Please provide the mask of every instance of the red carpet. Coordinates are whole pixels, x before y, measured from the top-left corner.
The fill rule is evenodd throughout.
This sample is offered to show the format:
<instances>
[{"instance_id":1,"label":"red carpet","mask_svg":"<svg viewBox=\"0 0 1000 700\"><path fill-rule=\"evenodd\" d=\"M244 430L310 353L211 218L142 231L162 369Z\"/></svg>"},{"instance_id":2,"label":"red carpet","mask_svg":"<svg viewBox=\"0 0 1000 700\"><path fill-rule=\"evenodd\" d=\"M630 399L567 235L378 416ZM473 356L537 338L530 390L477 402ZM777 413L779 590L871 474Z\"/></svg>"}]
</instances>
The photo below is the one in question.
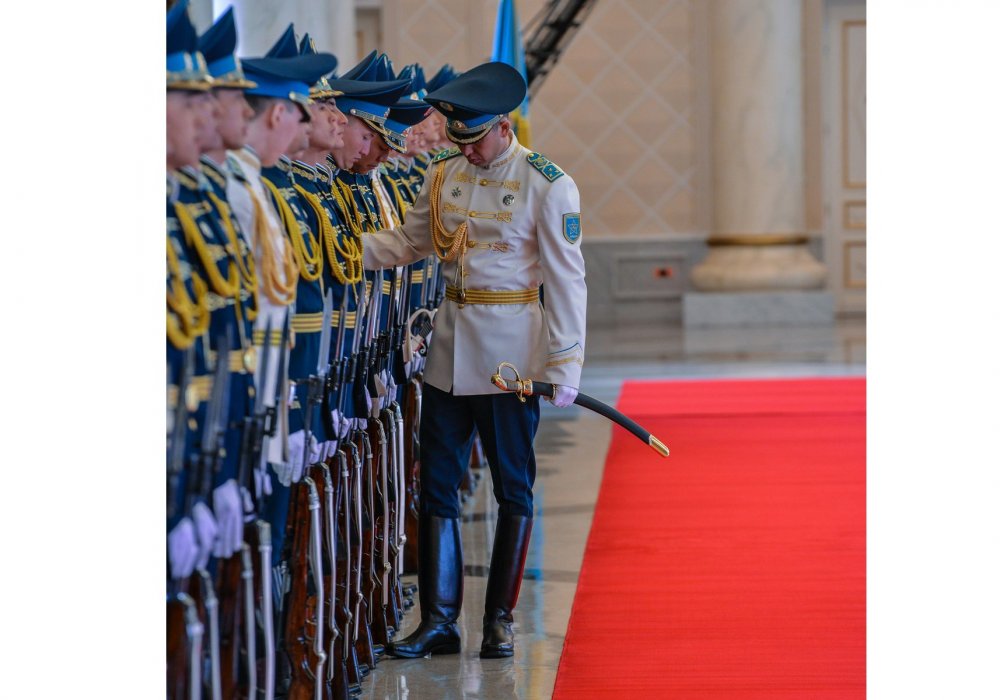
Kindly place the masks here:
<instances>
[{"instance_id":1,"label":"red carpet","mask_svg":"<svg viewBox=\"0 0 1000 700\"><path fill-rule=\"evenodd\" d=\"M672 454L665 460L623 430L615 427L553 695L554 699L607 698L625 692L636 698L864 698L866 673L865 444L865 379L626 382L618 406L668 445Z\"/></svg>"}]
</instances>

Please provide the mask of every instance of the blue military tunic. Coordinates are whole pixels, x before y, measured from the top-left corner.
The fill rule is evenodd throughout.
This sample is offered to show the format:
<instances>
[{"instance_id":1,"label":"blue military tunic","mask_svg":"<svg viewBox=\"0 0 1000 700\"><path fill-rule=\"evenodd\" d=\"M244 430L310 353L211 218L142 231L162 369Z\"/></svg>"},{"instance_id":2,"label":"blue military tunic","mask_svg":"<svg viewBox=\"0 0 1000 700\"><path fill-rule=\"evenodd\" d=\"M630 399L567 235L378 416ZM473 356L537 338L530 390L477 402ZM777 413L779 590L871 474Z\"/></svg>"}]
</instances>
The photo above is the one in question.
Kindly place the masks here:
<instances>
[{"instance_id":1,"label":"blue military tunic","mask_svg":"<svg viewBox=\"0 0 1000 700\"><path fill-rule=\"evenodd\" d=\"M230 379L229 426L226 435L226 462L225 471L231 471L234 461L239 469L245 420L252 412L255 393L253 369L257 360L253 345L253 324L258 310L256 269L253 252L237 218L232 215L227 196L227 178L232 177L240 178L243 174L230 172L227 167L216 163L206 156L202 156L201 165L209 187L209 200L215 212L217 222L221 225L227 239L235 242L235 250L227 246L231 259L230 264L235 264L240 274L239 302L235 306L237 335L231 340L236 344L229 357ZM246 465L246 473L240 475L249 480L249 471L254 465Z\"/></svg>"},{"instance_id":2,"label":"blue military tunic","mask_svg":"<svg viewBox=\"0 0 1000 700\"><path fill-rule=\"evenodd\" d=\"M190 261L176 213L176 209L180 188L176 177L168 177L167 216L166 220L167 234L166 288L167 292L167 341L166 350L168 386L167 391L168 408L175 416L178 403L184 401L188 403L188 417L183 448L183 469L174 481L173 501L167 507L174 512L168 517L167 530L171 529L186 515L196 499L195 485L190 478L189 467L199 448L206 409L212 386L212 376L208 368L205 351L208 328L208 307L206 286ZM180 390L181 378L189 348L192 359L190 367L193 375L186 378L187 388L182 396Z\"/></svg>"},{"instance_id":3,"label":"blue military tunic","mask_svg":"<svg viewBox=\"0 0 1000 700\"><path fill-rule=\"evenodd\" d=\"M244 289L247 283L242 279L236 256L241 254L239 233L225 226L215 203L210 195L214 193L208 177L194 168L184 168L178 174L178 206L183 207L189 217L186 221L179 219L181 233L191 261L208 284L208 300L211 317L209 332L211 359L225 362L230 368L231 389L227 410L227 428L222 463L212 482L216 486L238 477L242 420L249 408L246 378L232 376L247 371L242 365L242 339L247 338L245 326L241 329L241 318L245 323L244 296L248 302L253 295ZM214 358L222 338L227 338L229 348L233 348L226 358Z\"/></svg>"},{"instance_id":4,"label":"blue military tunic","mask_svg":"<svg viewBox=\"0 0 1000 700\"><path fill-rule=\"evenodd\" d=\"M308 205L302 202L295 187L296 179L289 159L283 156L275 166L266 167L261 170L262 180L270 191L274 205L281 216L286 235L295 251L300 270L296 293L295 310L290 326L294 332L294 343L289 356L288 376L296 384L289 412L289 433L304 429L305 410L307 399L307 384L304 380L317 371L321 338L324 290L322 275L323 251L318 235L319 225L314 213ZM319 410L313 410L310 428L313 435L320 443L327 439Z\"/></svg>"}]
</instances>

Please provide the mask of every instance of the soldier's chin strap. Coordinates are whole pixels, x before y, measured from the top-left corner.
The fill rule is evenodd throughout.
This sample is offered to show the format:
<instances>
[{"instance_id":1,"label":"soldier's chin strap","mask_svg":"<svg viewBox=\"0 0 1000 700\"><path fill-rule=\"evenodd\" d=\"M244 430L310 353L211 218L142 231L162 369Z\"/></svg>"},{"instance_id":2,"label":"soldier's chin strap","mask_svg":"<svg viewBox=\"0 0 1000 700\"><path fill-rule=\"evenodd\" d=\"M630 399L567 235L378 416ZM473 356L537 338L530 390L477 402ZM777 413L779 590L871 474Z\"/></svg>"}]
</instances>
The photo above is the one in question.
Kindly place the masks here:
<instances>
[{"instance_id":1,"label":"soldier's chin strap","mask_svg":"<svg viewBox=\"0 0 1000 700\"><path fill-rule=\"evenodd\" d=\"M555 386L550 383L536 381L529 379L522 379L515 366L508 362L501 362L496 371L491 377L491 382L501 390L514 392L521 402L525 402L525 396L537 395L552 398L555 394ZM649 446L661 456L666 457L670 454L666 445L634 421L612 407L594 398L582 393L578 393L574 403L602 415L625 428ZM503 376L503 371L507 367L514 375L513 380Z\"/></svg>"}]
</instances>

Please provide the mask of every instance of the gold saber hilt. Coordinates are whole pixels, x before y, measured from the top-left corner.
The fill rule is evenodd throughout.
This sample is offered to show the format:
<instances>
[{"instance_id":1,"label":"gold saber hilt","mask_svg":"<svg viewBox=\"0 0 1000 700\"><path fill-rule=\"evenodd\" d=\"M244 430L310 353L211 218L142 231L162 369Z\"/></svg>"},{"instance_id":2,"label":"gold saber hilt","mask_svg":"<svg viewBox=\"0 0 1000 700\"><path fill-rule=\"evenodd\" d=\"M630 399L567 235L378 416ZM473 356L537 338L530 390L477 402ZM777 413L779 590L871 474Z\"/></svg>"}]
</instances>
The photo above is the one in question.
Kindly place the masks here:
<instances>
[{"instance_id":1,"label":"gold saber hilt","mask_svg":"<svg viewBox=\"0 0 1000 700\"><path fill-rule=\"evenodd\" d=\"M600 414L624 428L648 445L662 457L667 457L670 453L666 445L633 420L616 409L588 395L578 392L574 400L575 404ZM521 402L525 403L525 397L535 395L554 397L556 386L545 382L534 382L529 379L522 379L516 367L508 362L501 362L491 378L492 383L501 390L515 393ZM508 379L501 374L505 367L510 369L514 375L514 379Z\"/></svg>"}]
</instances>

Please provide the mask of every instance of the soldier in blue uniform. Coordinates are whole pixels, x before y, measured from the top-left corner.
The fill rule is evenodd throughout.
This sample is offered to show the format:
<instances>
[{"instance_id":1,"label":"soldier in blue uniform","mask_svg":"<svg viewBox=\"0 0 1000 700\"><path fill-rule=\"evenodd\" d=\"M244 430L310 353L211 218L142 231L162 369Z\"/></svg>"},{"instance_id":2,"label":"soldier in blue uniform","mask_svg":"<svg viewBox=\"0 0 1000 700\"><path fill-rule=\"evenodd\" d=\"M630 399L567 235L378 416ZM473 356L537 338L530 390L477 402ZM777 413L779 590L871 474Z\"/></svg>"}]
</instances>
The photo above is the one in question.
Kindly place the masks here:
<instances>
[{"instance_id":1,"label":"soldier in blue uniform","mask_svg":"<svg viewBox=\"0 0 1000 700\"><path fill-rule=\"evenodd\" d=\"M187 209L182 202L181 170L196 167L200 153L198 136L204 129L208 113L204 107L212 83L203 59L197 52L197 36L188 16L186 1L181 1L167 14L167 329L168 409L175 410L178 402L186 402L189 417L186 432L180 465L168 463L168 468L182 470L168 479L168 551L173 579L183 579L206 564L214 547L218 529L215 519L189 470L198 452L205 415L205 404L211 392L211 375L207 357L210 320L209 281L197 268L185 239L181 222ZM182 396L179 388L182 373L187 386Z\"/></svg>"},{"instance_id":2,"label":"soldier in blue uniform","mask_svg":"<svg viewBox=\"0 0 1000 700\"><path fill-rule=\"evenodd\" d=\"M253 230L260 282L259 301L262 311L257 320L255 339L274 356L269 365L269 376L258 382L267 402L281 412L286 406L279 398L284 392L276 375L278 352L287 352L286 348L276 348L275 337L287 320L291 325L296 313L314 313L318 298L318 310L322 313L322 292L313 288L319 273L318 247L310 229L303 227L304 213L296 211L281 193L281 189L293 189L278 164L282 154L290 150L295 139L300 137L302 120L309 119L309 86L334 68L337 59L328 53L301 57L296 56L247 59L243 62L244 72L259 86L247 90L254 113L249 129L247 147L230 153L232 163L245 175L245 186L228 188L233 207L245 230ZM283 483L290 483L292 472L301 466L303 451L291 455L285 446L288 433L304 436L301 411L293 410L288 417L289 429L281 430L270 443L266 458ZM272 525L273 562L279 562L288 504L287 490L274 485L275 493L266 502L264 516ZM289 362L289 377L299 377L310 360L301 354L311 347L312 371L316 366L319 327L315 332L303 328L294 343L299 350ZM273 337L264 339L263 330L269 326ZM294 303L291 319L286 316ZM262 325L261 314L268 320Z\"/></svg>"},{"instance_id":3,"label":"soldier in blue uniform","mask_svg":"<svg viewBox=\"0 0 1000 700\"><path fill-rule=\"evenodd\" d=\"M237 39L235 18L230 7L199 40L199 47L213 78L213 95L216 101L216 128L209 135L209 142L200 160L201 167L203 203L211 209L216 235L228 255L227 266L238 273L239 291L224 305L231 329L229 358L225 358L230 370L229 423L225 438L225 456L221 475L226 479L234 479L244 492L244 509L251 503L250 493L256 490L253 480L255 465L248 462L249 455L244 453L244 426L252 407L255 394L253 379L257 359L253 341L253 326L258 310L258 284L255 261L247 234L231 211L227 195L228 179L242 175L233 173L227 162L226 150L243 148L251 111L244 95L244 89L256 87L243 73L239 59L234 55ZM241 538L219 548L235 552L243 545Z\"/></svg>"},{"instance_id":4,"label":"soldier in blue uniform","mask_svg":"<svg viewBox=\"0 0 1000 700\"><path fill-rule=\"evenodd\" d=\"M332 84L344 92L337 100L339 108L347 117L347 124L344 129L344 146L334 149L328 162L337 166L331 190L339 209L346 210L345 222L355 238L363 243L363 234L377 229L382 222L380 209L371 186L370 178L356 172L360 160L372 157L372 149L388 149L371 126L384 124L390 108L408 89L410 81L380 79L377 66L378 54L373 51L357 65ZM382 294L383 300L378 314L380 327L365 325L367 338L359 341L362 346L383 329L388 315L389 283L379 274L370 272L365 275L369 293ZM371 409L357 401L349 402L344 415L363 419L378 408L377 400Z\"/></svg>"}]
</instances>

